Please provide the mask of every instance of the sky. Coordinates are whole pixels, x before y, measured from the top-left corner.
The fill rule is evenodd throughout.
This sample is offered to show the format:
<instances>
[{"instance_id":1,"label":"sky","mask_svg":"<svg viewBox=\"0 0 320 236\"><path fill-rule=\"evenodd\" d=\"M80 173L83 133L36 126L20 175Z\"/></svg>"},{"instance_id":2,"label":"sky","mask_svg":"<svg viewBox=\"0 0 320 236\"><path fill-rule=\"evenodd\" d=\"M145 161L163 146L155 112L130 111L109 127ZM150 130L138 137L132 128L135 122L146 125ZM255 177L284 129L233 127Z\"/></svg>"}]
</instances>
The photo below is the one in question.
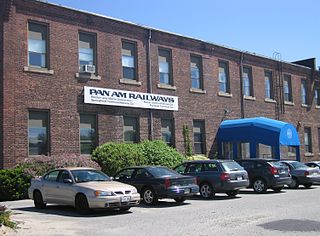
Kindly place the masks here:
<instances>
[{"instance_id":1,"label":"sky","mask_svg":"<svg viewBox=\"0 0 320 236\"><path fill-rule=\"evenodd\" d=\"M320 64L320 0L314 0L195 0L48 0L48 2L108 16L138 24L176 33L244 51L246 51L273 58L274 51L280 53L283 61L290 62L310 58L316 58L318 67Z\"/></svg>"}]
</instances>

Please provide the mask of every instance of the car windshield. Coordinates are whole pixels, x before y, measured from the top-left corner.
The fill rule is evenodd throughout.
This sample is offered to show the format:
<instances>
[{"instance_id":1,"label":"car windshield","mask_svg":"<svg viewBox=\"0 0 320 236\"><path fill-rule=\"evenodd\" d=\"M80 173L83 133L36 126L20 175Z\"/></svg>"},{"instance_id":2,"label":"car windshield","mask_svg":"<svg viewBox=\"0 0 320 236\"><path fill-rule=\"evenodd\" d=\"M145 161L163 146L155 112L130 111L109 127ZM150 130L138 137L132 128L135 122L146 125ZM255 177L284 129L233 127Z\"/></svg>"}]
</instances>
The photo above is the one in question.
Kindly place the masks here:
<instances>
[{"instance_id":1,"label":"car windshield","mask_svg":"<svg viewBox=\"0 0 320 236\"><path fill-rule=\"evenodd\" d=\"M95 181L110 181L110 179L107 175L100 171L96 170L72 170L71 172L74 178L76 183Z\"/></svg>"},{"instance_id":2,"label":"car windshield","mask_svg":"<svg viewBox=\"0 0 320 236\"><path fill-rule=\"evenodd\" d=\"M308 166L300 162L296 161L297 162L290 162L290 163L294 168L295 169L299 169L310 168Z\"/></svg>"},{"instance_id":3,"label":"car windshield","mask_svg":"<svg viewBox=\"0 0 320 236\"><path fill-rule=\"evenodd\" d=\"M243 170L244 168L236 162L234 161L230 161L226 162L223 162L221 163L223 167L226 171L230 171Z\"/></svg>"},{"instance_id":4,"label":"car windshield","mask_svg":"<svg viewBox=\"0 0 320 236\"><path fill-rule=\"evenodd\" d=\"M152 168L149 168L148 170L154 177L171 176L176 176L180 175L176 172L170 169L163 167L156 167Z\"/></svg>"}]
</instances>

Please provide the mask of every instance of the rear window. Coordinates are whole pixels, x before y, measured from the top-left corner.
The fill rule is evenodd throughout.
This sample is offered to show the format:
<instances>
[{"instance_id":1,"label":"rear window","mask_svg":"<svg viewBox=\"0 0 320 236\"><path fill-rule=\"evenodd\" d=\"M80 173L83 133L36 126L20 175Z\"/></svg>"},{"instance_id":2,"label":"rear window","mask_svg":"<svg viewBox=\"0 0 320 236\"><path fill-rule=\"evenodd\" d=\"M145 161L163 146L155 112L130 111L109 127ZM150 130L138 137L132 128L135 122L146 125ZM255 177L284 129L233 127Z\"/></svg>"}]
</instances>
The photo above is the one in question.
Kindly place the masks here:
<instances>
[{"instance_id":1,"label":"rear window","mask_svg":"<svg viewBox=\"0 0 320 236\"><path fill-rule=\"evenodd\" d=\"M178 176L180 175L176 172L168 168L162 167L157 167L153 168L148 168L148 170L154 177L171 176Z\"/></svg>"},{"instance_id":2,"label":"rear window","mask_svg":"<svg viewBox=\"0 0 320 236\"><path fill-rule=\"evenodd\" d=\"M243 170L244 168L236 162L232 161L228 162L223 162L221 163L223 167L226 171L230 171Z\"/></svg>"},{"instance_id":3,"label":"rear window","mask_svg":"<svg viewBox=\"0 0 320 236\"><path fill-rule=\"evenodd\" d=\"M309 167L302 163L298 162L291 162L290 164L295 168L293 169L309 168Z\"/></svg>"},{"instance_id":4,"label":"rear window","mask_svg":"<svg viewBox=\"0 0 320 236\"><path fill-rule=\"evenodd\" d=\"M286 165L278 161L268 161L269 164L275 167L286 167Z\"/></svg>"}]
</instances>

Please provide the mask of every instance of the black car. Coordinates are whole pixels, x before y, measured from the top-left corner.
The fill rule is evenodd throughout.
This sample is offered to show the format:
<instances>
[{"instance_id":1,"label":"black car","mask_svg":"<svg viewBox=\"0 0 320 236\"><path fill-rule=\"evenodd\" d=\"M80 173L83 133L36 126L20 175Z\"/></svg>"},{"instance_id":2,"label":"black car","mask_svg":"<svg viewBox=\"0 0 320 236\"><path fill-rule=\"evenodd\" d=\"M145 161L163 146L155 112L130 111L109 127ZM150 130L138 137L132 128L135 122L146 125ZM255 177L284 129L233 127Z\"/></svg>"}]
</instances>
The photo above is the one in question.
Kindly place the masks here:
<instances>
[{"instance_id":1,"label":"black car","mask_svg":"<svg viewBox=\"0 0 320 236\"><path fill-rule=\"evenodd\" d=\"M187 162L186 162L174 168L178 173L185 175L189 175L197 177L197 182L200 188L200 193L202 197L207 199L215 197L215 193L226 193L230 196L236 196L241 188L245 188L249 185L248 174L239 164L232 160L196 160Z\"/></svg>"},{"instance_id":2,"label":"black car","mask_svg":"<svg viewBox=\"0 0 320 236\"><path fill-rule=\"evenodd\" d=\"M194 195L199 192L199 188L194 177L181 175L175 171L165 167L145 166L143 167L132 167L123 169L118 172L114 177L115 180L135 186L140 194L144 202L148 205L155 204L159 199L164 198L173 198L177 202L181 203L185 201L186 197Z\"/></svg>"},{"instance_id":3,"label":"black car","mask_svg":"<svg viewBox=\"0 0 320 236\"><path fill-rule=\"evenodd\" d=\"M292 180L289 172L289 168L277 160L272 159L268 160L264 159L248 159L244 160L235 160L248 172L250 183L250 187L252 187L256 193L265 193L269 187L275 191L280 192L284 186L290 184Z\"/></svg>"},{"instance_id":4,"label":"black car","mask_svg":"<svg viewBox=\"0 0 320 236\"><path fill-rule=\"evenodd\" d=\"M298 188L300 184L301 185L304 185L305 188L309 188L315 183L316 183L320 182L320 172L319 168L313 168L306 165L298 161L294 161L291 160L287 161L280 161L289 167L291 175L292 175L292 181L289 185L288 183L289 188Z\"/></svg>"}]
</instances>

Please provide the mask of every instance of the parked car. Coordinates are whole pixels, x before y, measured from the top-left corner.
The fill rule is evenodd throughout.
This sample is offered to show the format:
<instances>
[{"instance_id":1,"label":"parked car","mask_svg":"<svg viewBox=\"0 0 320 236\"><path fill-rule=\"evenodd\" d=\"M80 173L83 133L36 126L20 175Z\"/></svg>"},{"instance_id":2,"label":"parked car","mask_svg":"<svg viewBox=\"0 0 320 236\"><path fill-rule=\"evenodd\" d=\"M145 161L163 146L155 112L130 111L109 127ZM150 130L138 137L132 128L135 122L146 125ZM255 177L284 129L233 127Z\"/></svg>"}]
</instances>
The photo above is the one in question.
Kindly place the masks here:
<instances>
[{"instance_id":1,"label":"parked car","mask_svg":"<svg viewBox=\"0 0 320 236\"><path fill-rule=\"evenodd\" d=\"M157 166L145 166L143 167L132 167L123 169L118 172L114 177L115 180L135 186L140 194L145 204L150 205L157 203L158 199L165 198L173 198L177 202L181 203L185 201L186 197L194 195L199 192L199 187L197 186L195 178L190 176L184 176L177 173L177 172L165 167Z\"/></svg>"},{"instance_id":2,"label":"parked car","mask_svg":"<svg viewBox=\"0 0 320 236\"><path fill-rule=\"evenodd\" d=\"M30 188L28 190L29 198L33 199L36 208L44 208L47 203L54 203L74 206L80 214L85 214L92 208L117 208L121 210L128 210L133 206L139 204L140 200L140 196L137 192L136 188L132 186L114 181L101 171L91 168L62 168L50 171L39 178L32 179Z\"/></svg>"},{"instance_id":3,"label":"parked car","mask_svg":"<svg viewBox=\"0 0 320 236\"><path fill-rule=\"evenodd\" d=\"M199 185L200 193L203 198L209 199L214 197L216 193L225 193L229 196L235 196L239 193L239 189L245 188L249 185L248 174L239 164L232 160L197 160L186 162L174 168L180 174L193 176L197 178L197 184Z\"/></svg>"},{"instance_id":4,"label":"parked car","mask_svg":"<svg viewBox=\"0 0 320 236\"><path fill-rule=\"evenodd\" d=\"M313 168L306 165L298 161L293 161L290 160L286 161L280 161L289 167L291 175L292 175L292 182L287 186L290 188L298 188L300 184L301 185L304 185L305 188L309 188L315 183L316 183L320 182L320 172L319 168Z\"/></svg>"},{"instance_id":5,"label":"parked car","mask_svg":"<svg viewBox=\"0 0 320 236\"><path fill-rule=\"evenodd\" d=\"M277 160L272 159L268 160L264 159L246 159L244 160L236 160L248 173L249 177L250 185L256 193L265 193L269 187L270 188L277 192L280 192L284 186L290 184L292 180L289 172L289 168L285 165L281 163Z\"/></svg>"},{"instance_id":6,"label":"parked car","mask_svg":"<svg viewBox=\"0 0 320 236\"><path fill-rule=\"evenodd\" d=\"M320 161L311 161L313 162L309 162L303 163L306 165L313 168L319 168L320 170Z\"/></svg>"}]
</instances>

